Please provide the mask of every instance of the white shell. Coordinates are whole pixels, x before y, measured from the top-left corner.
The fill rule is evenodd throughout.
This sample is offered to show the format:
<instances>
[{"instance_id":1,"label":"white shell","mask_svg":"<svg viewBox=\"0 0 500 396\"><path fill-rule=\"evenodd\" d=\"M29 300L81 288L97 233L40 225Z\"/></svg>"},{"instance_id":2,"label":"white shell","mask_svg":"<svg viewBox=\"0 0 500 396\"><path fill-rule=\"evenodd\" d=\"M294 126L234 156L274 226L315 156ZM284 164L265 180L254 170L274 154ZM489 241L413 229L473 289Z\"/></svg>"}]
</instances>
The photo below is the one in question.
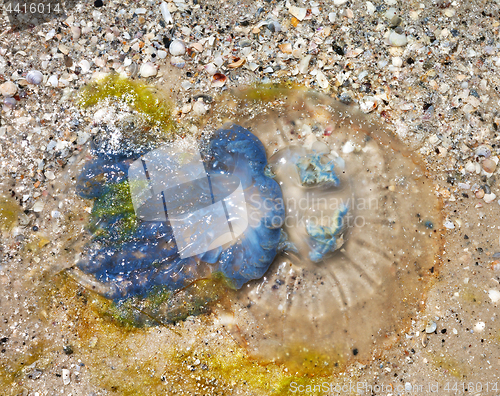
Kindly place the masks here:
<instances>
[{"instance_id":1,"label":"white shell","mask_svg":"<svg viewBox=\"0 0 500 396\"><path fill-rule=\"evenodd\" d=\"M185 66L185 62L183 58L176 56L172 56L170 60L171 65L172 65L178 68L182 68Z\"/></svg>"},{"instance_id":2,"label":"white shell","mask_svg":"<svg viewBox=\"0 0 500 396\"><path fill-rule=\"evenodd\" d=\"M160 9L164 20L166 24L171 24L173 23L173 19L168 7L167 3L163 1L160 6Z\"/></svg>"},{"instance_id":3,"label":"white shell","mask_svg":"<svg viewBox=\"0 0 500 396\"><path fill-rule=\"evenodd\" d=\"M193 105L192 110L193 108L193 113L196 115L203 115L207 113L207 109L205 104L201 101L196 101Z\"/></svg>"},{"instance_id":4,"label":"white shell","mask_svg":"<svg viewBox=\"0 0 500 396\"><path fill-rule=\"evenodd\" d=\"M147 77L156 76L157 72L157 69L152 63L148 62L141 65L140 70L139 72L141 76L146 78Z\"/></svg>"},{"instance_id":5,"label":"white shell","mask_svg":"<svg viewBox=\"0 0 500 396\"><path fill-rule=\"evenodd\" d=\"M184 54L186 50L185 45L181 40L177 40L177 39L172 41L169 47L169 51L171 55L176 56L182 55Z\"/></svg>"},{"instance_id":6,"label":"white shell","mask_svg":"<svg viewBox=\"0 0 500 396\"><path fill-rule=\"evenodd\" d=\"M54 87L58 87L59 82L58 79L57 75L53 75L50 77L49 78L47 82L47 85L50 85Z\"/></svg>"},{"instance_id":7,"label":"white shell","mask_svg":"<svg viewBox=\"0 0 500 396\"><path fill-rule=\"evenodd\" d=\"M36 70L31 70L33 71L28 72L26 76L26 80L29 84L38 85L43 81L43 75L40 71Z\"/></svg>"},{"instance_id":8,"label":"white shell","mask_svg":"<svg viewBox=\"0 0 500 396\"><path fill-rule=\"evenodd\" d=\"M10 97L14 96L16 94L17 90L17 85L11 81L7 81L0 85L0 92L3 96Z\"/></svg>"},{"instance_id":9,"label":"white shell","mask_svg":"<svg viewBox=\"0 0 500 396\"><path fill-rule=\"evenodd\" d=\"M217 67L212 63L208 63L205 67L206 72L210 75L214 75L217 71Z\"/></svg>"},{"instance_id":10,"label":"white shell","mask_svg":"<svg viewBox=\"0 0 500 396\"><path fill-rule=\"evenodd\" d=\"M77 64L80 66L82 74L83 72L84 74L89 72L91 67L90 62L84 59L83 59Z\"/></svg>"},{"instance_id":11,"label":"white shell","mask_svg":"<svg viewBox=\"0 0 500 396\"><path fill-rule=\"evenodd\" d=\"M9 108L13 108L15 107L17 102L16 99L15 99L11 97L5 97L3 102L5 106Z\"/></svg>"}]
</instances>

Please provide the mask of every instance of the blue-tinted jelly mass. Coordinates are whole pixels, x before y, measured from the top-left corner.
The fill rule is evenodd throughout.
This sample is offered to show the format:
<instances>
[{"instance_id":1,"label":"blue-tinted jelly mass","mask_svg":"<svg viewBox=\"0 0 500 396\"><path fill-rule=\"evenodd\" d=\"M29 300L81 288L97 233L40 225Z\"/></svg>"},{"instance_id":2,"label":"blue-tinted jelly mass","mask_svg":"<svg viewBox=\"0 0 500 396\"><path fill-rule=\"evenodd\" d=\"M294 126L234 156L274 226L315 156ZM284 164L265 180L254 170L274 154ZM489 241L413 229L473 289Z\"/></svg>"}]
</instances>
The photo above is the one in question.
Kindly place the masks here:
<instances>
[{"instance_id":1,"label":"blue-tinted jelly mass","mask_svg":"<svg viewBox=\"0 0 500 396\"><path fill-rule=\"evenodd\" d=\"M201 154L208 175L234 175L241 181L248 212L248 226L242 235L233 243L196 256L181 259L169 221L143 221L136 217L130 194L127 176L130 164L151 149L111 149L107 143L96 143L92 149L92 158L85 166L77 181L77 192L82 198L94 199L89 228L93 236L77 266L84 272L95 277L98 282L105 285L105 296L118 301L133 296L144 297L157 288L176 291L199 279L206 278L216 275L225 279L230 286L238 289L251 280L261 278L275 258L280 241L281 227L285 217L281 190L277 182L264 174L267 161L263 144L249 131L237 125L216 131Z\"/></svg>"}]
</instances>

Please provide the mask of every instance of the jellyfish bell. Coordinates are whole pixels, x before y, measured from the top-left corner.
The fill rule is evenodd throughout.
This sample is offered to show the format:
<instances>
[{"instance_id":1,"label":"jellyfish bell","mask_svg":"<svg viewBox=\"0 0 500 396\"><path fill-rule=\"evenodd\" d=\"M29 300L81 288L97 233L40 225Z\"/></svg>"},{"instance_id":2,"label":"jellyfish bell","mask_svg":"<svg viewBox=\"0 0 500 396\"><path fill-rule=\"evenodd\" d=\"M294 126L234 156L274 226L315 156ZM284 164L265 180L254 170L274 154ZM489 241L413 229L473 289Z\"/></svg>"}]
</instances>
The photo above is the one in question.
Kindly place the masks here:
<instances>
[{"instance_id":1,"label":"jellyfish bell","mask_svg":"<svg viewBox=\"0 0 500 396\"><path fill-rule=\"evenodd\" d=\"M94 199L90 222L91 239L72 273L79 281L120 305L133 298L135 304L143 305L160 293L174 294L189 287L196 300L199 288L194 283L208 279L221 279L226 287L237 289L250 280L261 278L277 254L283 215L281 191L277 182L264 174L267 161L263 145L253 134L241 127L234 125L216 131L204 141L198 142L194 139L179 139L153 147L120 147L110 150L109 140L104 139L93 146L92 155L79 176L76 190L81 197ZM166 299L162 305L147 313L158 318L158 322L171 321L172 299ZM220 298L216 295L205 297L210 300ZM185 299L193 297L184 291Z\"/></svg>"},{"instance_id":2,"label":"jellyfish bell","mask_svg":"<svg viewBox=\"0 0 500 396\"><path fill-rule=\"evenodd\" d=\"M218 120L229 119L253 132L266 146L270 173L282 190L285 213L280 253L263 277L246 284L230 298L231 304L225 308L233 314L233 322L225 324L237 340L256 358L295 364L302 367L316 355L318 364L342 367L352 358L364 359L386 347L418 311L434 266L438 264L438 255L441 244L439 229L442 220L439 211L439 201L420 161L384 127L351 107L316 92L262 88L234 91L214 109ZM437 225L437 230L430 229L425 225L428 220ZM206 128L212 127L209 117Z\"/></svg>"}]
</instances>

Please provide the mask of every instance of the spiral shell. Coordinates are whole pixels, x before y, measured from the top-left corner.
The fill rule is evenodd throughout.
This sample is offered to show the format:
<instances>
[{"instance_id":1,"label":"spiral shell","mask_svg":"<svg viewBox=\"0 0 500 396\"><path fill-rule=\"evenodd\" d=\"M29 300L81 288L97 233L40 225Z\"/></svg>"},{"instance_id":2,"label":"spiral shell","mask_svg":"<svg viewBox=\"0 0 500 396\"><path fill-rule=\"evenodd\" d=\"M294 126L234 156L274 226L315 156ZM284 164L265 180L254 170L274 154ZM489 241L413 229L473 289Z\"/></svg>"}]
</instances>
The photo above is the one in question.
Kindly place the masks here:
<instances>
[{"instance_id":1,"label":"spiral shell","mask_svg":"<svg viewBox=\"0 0 500 396\"><path fill-rule=\"evenodd\" d=\"M36 70L32 70L26 75L26 79L29 84L38 85L43 81L43 75L40 71Z\"/></svg>"}]
</instances>

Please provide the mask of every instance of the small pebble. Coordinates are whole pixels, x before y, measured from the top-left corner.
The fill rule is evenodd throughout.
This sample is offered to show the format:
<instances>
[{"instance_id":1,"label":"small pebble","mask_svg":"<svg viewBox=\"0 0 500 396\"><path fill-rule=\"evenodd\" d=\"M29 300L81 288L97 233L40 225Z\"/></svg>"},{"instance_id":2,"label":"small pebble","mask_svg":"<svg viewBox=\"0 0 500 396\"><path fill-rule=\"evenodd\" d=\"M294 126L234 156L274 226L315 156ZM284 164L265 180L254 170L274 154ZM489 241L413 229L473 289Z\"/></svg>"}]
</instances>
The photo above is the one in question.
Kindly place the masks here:
<instances>
[{"instance_id":1,"label":"small pebble","mask_svg":"<svg viewBox=\"0 0 500 396\"><path fill-rule=\"evenodd\" d=\"M204 67L206 72L210 75L214 75L217 71L217 67L212 63L209 63Z\"/></svg>"},{"instance_id":2,"label":"small pebble","mask_svg":"<svg viewBox=\"0 0 500 396\"><path fill-rule=\"evenodd\" d=\"M205 103L204 105L203 101L197 100L193 105L193 113L196 115L203 115L207 113L207 109Z\"/></svg>"},{"instance_id":3,"label":"small pebble","mask_svg":"<svg viewBox=\"0 0 500 396\"><path fill-rule=\"evenodd\" d=\"M78 40L80 38L81 34L81 29L79 27L75 26L74 25L71 29L73 40Z\"/></svg>"},{"instance_id":4,"label":"small pebble","mask_svg":"<svg viewBox=\"0 0 500 396\"><path fill-rule=\"evenodd\" d=\"M450 221L446 221L444 224L444 227L448 229L454 229L455 227L454 223Z\"/></svg>"},{"instance_id":5,"label":"small pebble","mask_svg":"<svg viewBox=\"0 0 500 396\"><path fill-rule=\"evenodd\" d=\"M500 301L500 291L494 289L490 289L488 293L489 298L491 299L493 303L496 303Z\"/></svg>"},{"instance_id":6,"label":"small pebble","mask_svg":"<svg viewBox=\"0 0 500 396\"><path fill-rule=\"evenodd\" d=\"M485 323L483 322L477 322L474 327L474 331L479 332L483 331L485 328Z\"/></svg>"},{"instance_id":7,"label":"small pebble","mask_svg":"<svg viewBox=\"0 0 500 396\"><path fill-rule=\"evenodd\" d=\"M169 50L170 54L174 56L179 56L184 54L186 50L185 45L181 40L176 40L178 39L174 40L170 43Z\"/></svg>"}]
</instances>

